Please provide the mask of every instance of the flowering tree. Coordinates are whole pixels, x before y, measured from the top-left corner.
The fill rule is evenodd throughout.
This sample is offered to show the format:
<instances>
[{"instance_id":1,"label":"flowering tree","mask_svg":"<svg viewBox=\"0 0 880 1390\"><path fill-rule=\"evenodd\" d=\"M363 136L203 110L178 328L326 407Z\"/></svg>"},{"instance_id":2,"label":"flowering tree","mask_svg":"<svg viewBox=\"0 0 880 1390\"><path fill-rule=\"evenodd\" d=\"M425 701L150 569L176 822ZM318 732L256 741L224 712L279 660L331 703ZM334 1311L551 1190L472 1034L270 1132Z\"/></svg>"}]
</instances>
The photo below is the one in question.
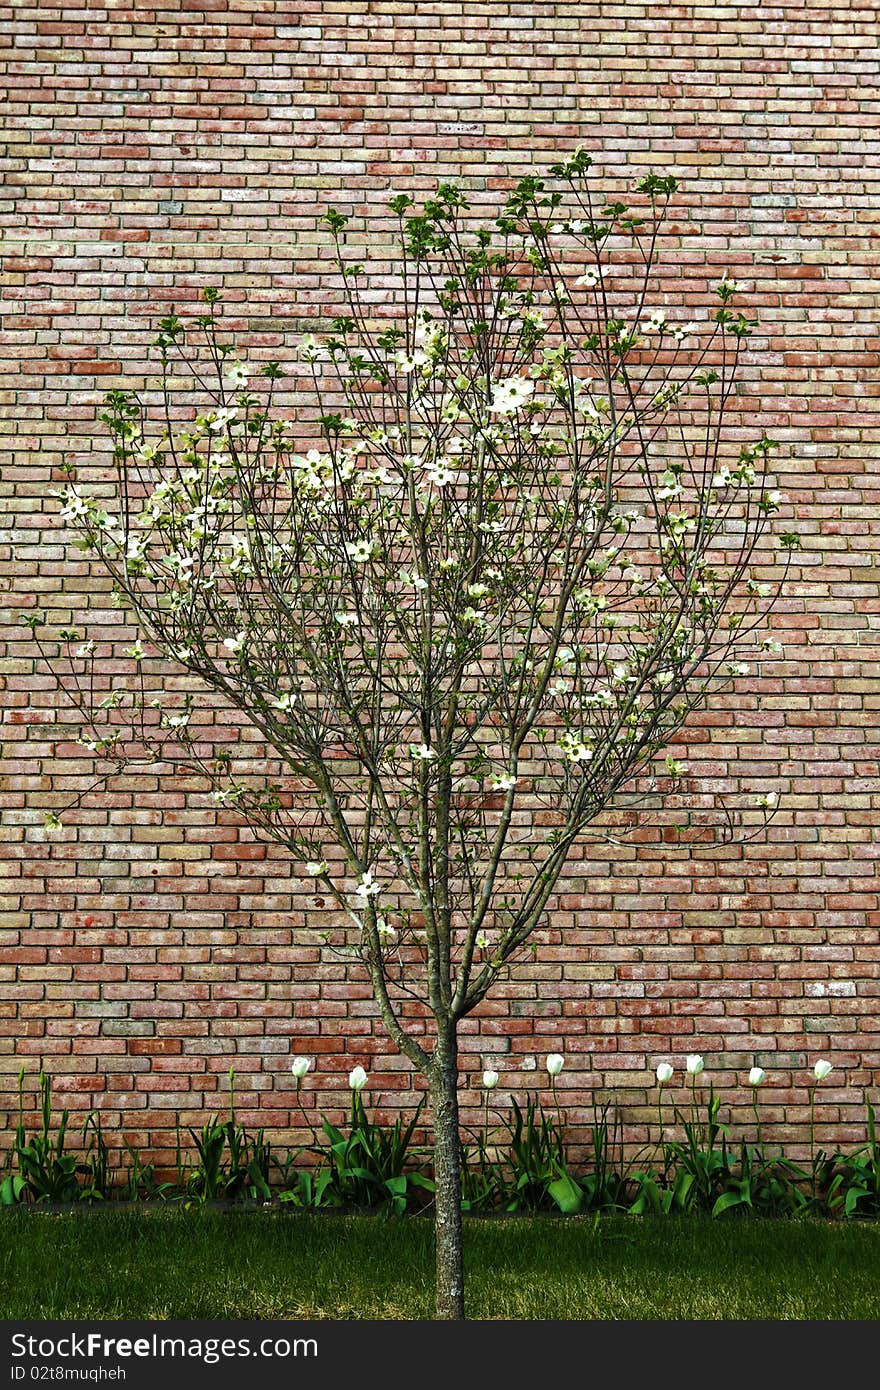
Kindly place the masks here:
<instances>
[{"instance_id":1,"label":"flowering tree","mask_svg":"<svg viewBox=\"0 0 880 1390\"><path fill-rule=\"evenodd\" d=\"M457 1026L529 949L573 846L623 793L675 790L685 766L665 751L691 710L744 674L773 594L750 569L780 495L766 487L767 438L730 444L722 426L751 322L731 304L741 287L725 278L707 324L673 323L649 301L659 231L676 181L652 175L638 184L634 208L596 196L583 151L542 178L522 179L491 226L477 225L460 190L444 184L419 212L403 193L389 203L400 224L399 278L390 306L372 310L362 267L352 263L344 215L327 214L348 303L323 339L301 341L293 393L278 362L249 367L224 337L214 289L190 328L173 313L160 323L161 391L110 391L102 417L114 444L115 498L66 485L61 516L82 530L81 546L107 568L141 635L128 651L137 679L108 682L102 644L62 632L70 687L91 730L86 747L115 771L168 759L203 774L215 799L279 842L334 901L347 923L332 943L367 973L391 1041L427 1079L434 1118L438 1317L463 1317ZM150 698L148 647L189 672L278 755L278 777L254 777L190 694Z\"/></svg>"}]
</instances>

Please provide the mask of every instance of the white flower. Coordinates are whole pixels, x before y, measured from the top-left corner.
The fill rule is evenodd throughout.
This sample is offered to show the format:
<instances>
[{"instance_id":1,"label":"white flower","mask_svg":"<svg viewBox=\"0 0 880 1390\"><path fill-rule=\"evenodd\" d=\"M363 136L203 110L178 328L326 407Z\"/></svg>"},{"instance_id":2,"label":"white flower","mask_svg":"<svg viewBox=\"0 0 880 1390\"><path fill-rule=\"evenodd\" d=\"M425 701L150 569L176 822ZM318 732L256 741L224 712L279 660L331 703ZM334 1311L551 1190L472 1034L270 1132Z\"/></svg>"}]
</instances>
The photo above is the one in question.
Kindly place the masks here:
<instances>
[{"instance_id":1,"label":"white flower","mask_svg":"<svg viewBox=\"0 0 880 1390\"><path fill-rule=\"evenodd\" d=\"M334 615L334 619L339 626L344 628L356 625L358 621L357 615L353 612L337 611Z\"/></svg>"},{"instance_id":2,"label":"white flower","mask_svg":"<svg viewBox=\"0 0 880 1390\"><path fill-rule=\"evenodd\" d=\"M693 322L689 322L673 328L673 337L677 344L681 344L684 339L694 334L698 331L699 325Z\"/></svg>"},{"instance_id":3,"label":"white flower","mask_svg":"<svg viewBox=\"0 0 880 1390\"><path fill-rule=\"evenodd\" d=\"M575 280L575 286L583 288L592 288L596 286L602 278L603 274L601 266L596 266L589 269L582 275Z\"/></svg>"},{"instance_id":4,"label":"white flower","mask_svg":"<svg viewBox=\"0 0 880 1390\"><path fill-rule=\"evenodd\" d=\"M704 1060L702 1056L698 1054L689 1054L686 1059L686 1070L689 1075L696 1076L700 1074L704 1069Z\"/></svg>"},{"instance_id":5,"label":"white flower","mask_svg":"<svg viewBox=\"0 0 880 1390\"><path fill-rule=\"evenodd\" d=\"M229 425L236 417L238 413L237 408L224 407L208 418L208 429L213 433L218 433Z\"/></svg>"},{"instance_id":6,"label":"white flower","mask_svg":"<svg viewBox=\"0 0 880 1390\"><path fill-rule=\"evenodd\" d=\"M234 635L223 640L223 647L232 655L239 655L245 645L246 633L243 629Z\"/></svg>"},{"instance_id":7,"label":"white flower","mask_svg":"<svg viewBox=\"0 0 880 1390\"><path fill-rule=\"evenodd\" d=\"M755 798L755 805L762 809L771 809L775 807L778 801L778 796L776 792L771 792Z\"/></svg>"},{"instance_id":8,"label":"white flower","mask_svg":"<svg viewBox=\"0 0 880 1390\"><path fill-rule=\"evenodd\" d=\"M484 932L480 932L477 936L475 942L477 948L481 950L486 950L490 949L491 944L489 936Z\"/></svg>"},{"instance_id":9,"label":"white flower","mask_svg":"<svg viewBox=\"0 0 880 1390\"><path fill-rule=\"evenodd\" d=\"M380 887L373 877L371 870L367 870L362 876L355 890L357 895L365 899L378 895L380 891Z\"/></svg>"},{"instance_id":10,"label":"white flower","mask_svg":"<svg viewBox=\"0 0 880 1390\"><path fill-rule=\"evenodd\" d=\"M363 1067L358 1065L349 1073L349 1087L356 1092L361 1092L367 1081L367 1074Z\"/></svg>"},{"instance_id":11,"label":"white flower","mask_svg":"<svg viewBox=\"0 0 880 1390\"><path fill-rule=\"evenodd\" d=\"M249 381L247 370L241 362L230 363L224 373L224 378L227 385L230 389L243 389L247 387Z\"/></svg>"},{"instance_id":12,"label":"white flower","mask_svg":"<svg viewBox=\"0 0 880 1390\"><path fill-rule=\"evenodd\" d=\"M512 377L504 381L492 383L492 398L489 404L489 411L498 414L511 414L520 408L534 391L534 382L526 378L518 377Z\"/></svg>"},{"instance_id":13,"label":"white flower","mask_svg":"<svg viewBox=\"0 0 880 1390\"><path fill-rule=\"evenodd\" d=\"M560 736L558 747L566 759L573 764L590 761L594 755L592 748L569 732L565 732Z\"/></svg>"},{"instance_id":14,"label":"white flower","mask_svg":"<svg viewBox=\"0 0 880 1390\"><path fill-rule=\"evenodd\" d=\"M618 348L623 349L634 346L640 345L644 340L640 337L636 328L624 324L616 330L614 340Z\"/></svg>"},{"instance_id":15,"label":"white flower","mask_svg":"<svg viewBox=\"0 0 880 1390\"><path fill-rule=\"evenodd\" d=\"M646 324L646 331L653 332L662 332L666 324L666 314L664 309L655 309L651 314Z\"/></svg>"},{"instance_id":16,"label":"white flower","mask_svg":"<svg viewBox=\"0 0 880 1390\"><path fill-rule=\"evenodd\" d=\"M766 1074L765 1070L758 1066L750 1068L748 1079L748 1085L756 1087L762 1084L766 1078Z\"/></svg>"},{"instance_id":17,"label":"white flower","mask_svg":"<svg viewBox=\"0 0 880 1390\"><path fill-rule=\"evenodd\" d=\"M76 651L76 656L79 658L87 658L95 651L95 641L89 640L78 647Z\"/></svg>"},{"instance_id":18,"label":"white flower","mask_svg":"<svg viewBox=\"0 0 880 1390\"><path fill-rule=\"evenodd\" d=\"M439 488L443 488L457 481L458 474L439 461L433 461L424 466L430 483Z\"/></svg>"},{"instance_id":19,"label":"white flower","mask_svg":"<svg viewBox=\"0 0 880 1390\"><path fill-rule=\"evenodd\" d=\"M435 759L437 755L428 744L423 743L419 744L410 744L409 749L410 755L414 758L420 760L427 761Z\"/></svg>"},{"instance_id":20,"label":"white flower","mask_svg":"<svg viewBox=\"0 0 880 1390\"><path fill-rule=\"evenodd\" d=\"M65 504L62 508L60 514L63 519L76 522L87 516L89 511L88 505L82 497L71 489L67 494L62 494Z\"/></svg>"},{"instance_id":21,"label":"white flower","mask_svg":"<svg viewBox=\"0 0 880 1390\"><path fill-rule=\"evenodd\" d=\"M485 610L477 609L470 605L464 609L462 616L462 620L469 623L478 624L484 622L486 616Z\"/></svg>"},{"instance_id":22,"label":"white flower","mask_svg":"<svg viewBox=\"0 0 880 1390\"><path fill-rule=\"evenodd\" d=\"M329 871L329 866L326 860L323 859L319 861L308 861L305 866L307 875L314 877L319 877L324 875Z\"/></svg>"},{"instance_id":23,"label":"white flower","mask_svg":"<svg viewBox=\"0 0 880 1390\"><path fill-rule=\"evenodd\" d=\"M825 1079L833 1069L832 1064L824 1059L820 1058L816 1062L813 1069L814 1075L817 1081L821 1081Z\"/></svg>"},{"instance_id":24,"label":"white flower","mask_svg":"<svg viewBox=\"0 0 880 1390\"><path fill-rule=\"evenodd\" d=\"M499 1073L490 1069L483 1071L482 1084L486 1090L494 1089L500 1080Z\"/></svg>"},{"instance_id":25,"label":"white flower","mask_svg":"<svg viewBox=\"0 0 880 1390\"><path fill-rule=\"evenodd\" d=\"M304 336L300 341L296 350L302 359L310 362L327 359L328 354L326 350L312 334Z\"/></svg>"},{"instance_id":26,"label":"white flower","mask_svg":"<svg viewBox=\"0 0 880 1390\"><path fill-rule=\"evenodd\" d=\"M399 576L402 583L410 586L418 591L423 591L429 589L429 583L414 570L411 574L405 570L401 570Z\"/></svg>"},{"instance_id":27,"label":"white flower","mask_svg":"<svg viewBox=\"0 0 880 1390\"><path fill-rule=\"evenodd\" d=\"M392 359L395 365L402 374L410 374L419 367L426 365L429 360L427 353L418 347L413 353L409 354L402 350L395 353Z\"/></svg>"},{"instance_id":28,"label":"white flower","mask_svg":"<svg viewBox=\"0 0 880 1390\"><path fill-rule=\"evenodd\" d=\"M684 491L677 475L673 470L666 470L659 479L661 486L657 493L658 500L668 500L679 496Z\"/></svg>"},{"instance_id":29,"label":"white flower","mask_svg":"<svg viewBox=\"0 0 880 1390\"><path fill-rule=\"evenodd\" d=\"M291 1071L295 1079L298 1081L305 1077L312 1065L312 1059L308 1057L299 1056L294 1058L291 1064Z\"/></svg>"},{"instance_id":30,"label":"white flower","mask_svg":"<svg viewBox=\"0 0 880 1390\"><path fill-rule=\"evenodd\" d=\"M374 542L366 538L355 542L346 542L345 545L346 554L351 561L355 563L365 563L369 561L372 556L374 549Z\"/></svg>"},{"instance_id":31,"label":"white flower","mask_svg":"<svg viewBox=\"0 0 880 1390\"><path fill-rule=\"evenodd\" d=\"M674 1072L673 1067L669 1064L664 1062L659 1064L656 1070L657 1081L661 1086L667 1083L672 1079Z\"/></svg>"},{"instance_id":32,"label":"white flower","mask_svg":"<svg viewBox=\"0 0 880 1390\"><path fill-rule=\"evenodd\" d=\"M546 1061L546 1069L551 1078L557 1077L562 1071L564 1064L564 1058L562 1054L552 1053L547 1056Z\"/></svg>"},{"instance_id":33,"label":"white flower","mask_svg":"<svg viewBox=\"0 0 880 1390\"><path fill-rule=\"evenodd\" d=\"M398 931L383 918L379 918L377 922L377 933L381 942L386 945L393 945L398 940Z\"/></svg>"},{"instance_id":34,"label":"white flower","mask_svg":"<svg viewBox=\"0 0 880 1390\"><path fill-rule=\"evenodd\" d=\"M506 791L510 790L516 786L518 780L515 776L508 774L493 774L490 778L490 783L494 790L501 791Z\"/></svg>"},{"instance_id":35,"label":"white flower","mask_svg":"<svg viewBox=\"0 0 880 1390\"><path fill-rule=\"evenodd\" d=\"M435 321L427 310L421 309L417 317L414 330L414 339L417 344L432 344L436 339L441 339L445 336L442 324Z\"/></svg>"},{"instance_id":36,"label":"white flower","mask_svg":"<svg viewBox=\"0 0 880 1390\"><path fill-rule=\"evenodd\" d=\"M726 667L728 674L735 676L744 676L749 674L750 667L748 663L741 662L739 663L728 663Z\"/></svg>"},{"instance_id":37,"label":"white flower","mask_svg":"<svg viewBox=\"0 0 880 1390\"><path fill-rule=\"evenodd\" d=\"M364 484L376 484L389 485L394 481L393 476L386 468L382 466L363 470L362 475L362 480Z\"/></svg>"},{"instance_id":38,"label":"white flower","mask_svg":"<svg viewBox=\"0 0 880 1390\"><path fill-rule=\"evenodd\" d=\"M126 649L124 654L130 657L136 662L140 662L145 659L146 654L141 642L137 639L130 648Z\"/></svg>"}]
</instances>

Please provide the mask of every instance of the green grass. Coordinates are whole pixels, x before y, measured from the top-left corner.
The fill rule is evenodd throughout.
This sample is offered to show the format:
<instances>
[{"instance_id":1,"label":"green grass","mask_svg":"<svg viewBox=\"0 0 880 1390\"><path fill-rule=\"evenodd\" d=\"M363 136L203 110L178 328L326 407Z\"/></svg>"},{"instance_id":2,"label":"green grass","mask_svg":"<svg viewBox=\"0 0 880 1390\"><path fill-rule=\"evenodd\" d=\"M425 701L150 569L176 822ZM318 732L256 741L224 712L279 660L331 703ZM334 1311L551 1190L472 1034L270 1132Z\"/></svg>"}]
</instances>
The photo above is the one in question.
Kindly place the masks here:
<instances>
[{"instance_id":1,"label":"green grass","mask_svg":"<svg viewBox=\"0 0 880 1390\"><path fill-rule=\"evenodd\" d=\"M3 1318L410 1319L432 1317L433 1248L431 1223L427 1220L257 1212L130 1210L85 1213L4 1212L0 1221L0 1314ZM596 1228L590 1219L469 1220L465 1229L469 1316L474 1318L629 1319L872 1319L880 1318L880 1224L808 1221L620 1218L605 1218Z\"/></svg>"}]
</instances>

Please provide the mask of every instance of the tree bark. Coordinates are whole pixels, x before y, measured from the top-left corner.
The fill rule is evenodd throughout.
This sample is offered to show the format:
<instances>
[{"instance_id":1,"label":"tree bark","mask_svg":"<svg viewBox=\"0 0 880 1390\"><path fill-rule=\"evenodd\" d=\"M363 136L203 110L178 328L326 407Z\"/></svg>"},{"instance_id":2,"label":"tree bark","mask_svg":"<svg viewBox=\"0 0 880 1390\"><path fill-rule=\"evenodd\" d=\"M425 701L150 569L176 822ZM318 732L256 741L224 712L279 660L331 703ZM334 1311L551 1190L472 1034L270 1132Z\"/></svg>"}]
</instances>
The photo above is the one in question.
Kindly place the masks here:
<instances>
[{"instance_id":1,"label":"tree bark","mask_svg":"<svg viewBox=\"0 0 880 1390\"><path fill-rule=\"evenodd\" d=\"M434 1122L435 1231L436 1255L436 1319L441 1320L461 1320L465 1318L462 1237L462 1196L461 1155L458 1098L458 1065L456 1024L449 1022L440 1027L430 1082L431 1100Z\"/></svg>"}]
</instances>

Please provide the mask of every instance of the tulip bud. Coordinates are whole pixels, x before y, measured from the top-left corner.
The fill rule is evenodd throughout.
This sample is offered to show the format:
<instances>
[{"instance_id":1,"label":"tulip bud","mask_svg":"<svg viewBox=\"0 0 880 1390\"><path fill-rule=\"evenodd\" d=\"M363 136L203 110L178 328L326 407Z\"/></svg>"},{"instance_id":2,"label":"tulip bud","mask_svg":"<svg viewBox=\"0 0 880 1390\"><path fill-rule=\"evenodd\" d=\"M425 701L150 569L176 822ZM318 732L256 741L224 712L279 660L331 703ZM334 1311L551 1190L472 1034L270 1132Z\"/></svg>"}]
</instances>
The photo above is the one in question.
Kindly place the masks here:
<instances>
[{"instance_id":1,"label":"tulip bud","mask_svg":"<svg viewBox=\"0 0 880 1390\"><path fill-rule=\"evenodd\" d=\"M498 1072L488 1069L483 1072L482 1082L485 1089L490 1090L495 1088L500 1080Z\"/></svg>"},{"instance_id":2,"label":"tulip bud","mask_svg":"<svg viewBox=\"0 0 880 1390\"><path fill-rule=\"evenodd\" d=\"M560 1074L564 1065L564 1057L560 1054L554 1054L547 1055L546 1062L546 1070L553 1079Z\"/></svg>"},{"instance_id":3,"label":"tulip bud","mask_svg":"<svg viewBox=\"0 0 880 1390\"><path fill-rule=\"evenodd\" d=\"M674 1072L673 1067L667 1063L660 1063L656 1070L657 1079L661 1087L672 1079Z\"/></svg>"},{"instance_id":4,"label":"tulip bud","mask_svg":"<svg viewBox=\"0 0 880 1390\"><path fill-rule=\"evenodd\" d=\"M816 1061L814 1068L814 1075L817 1081L821 1081L825 1079L833 1069L832 1064L824 1059L821 1058Z\"/></svg>"},{"instance_id":5,"label":"tulip bud","mask_svg":"<svg viewBox=\"0 0 880 1390\"><path fill-rule=\"evenodd\" d=\"M349 1073L349 1086L353 1091L358 1092L363 1089L367 1081L367 1074L362 1066L357 1066Z\"/></svg>"},{"instance_id":6,"label":"tulip bud","mask_svg":"<svg viewBox=\"0 0 880 1390\"><path fill-rule=\"evenodd\" d=\"M686 1069L688 1074L694 1076L699 1075L704 1070L704 1060L702 1056L698 1054L689 1054L686 1059Z\"/></svg>"},{"instance_id":7,"label":"tulip bud","mask_svg":"<svg viewBox=\"0 0 880 1390\"><path fill-rule=\"evenodd\" d=\"M759 1066L751 1067L748 1078L749 1085L756 1087L762 1084L766 1078L766 1071Z\"/></svg>"},{"instance_id":8,"label":"tulip bud","mask_svg":"<svg viewBox=\"0 0 880 1390\"><path fill-rule=\"evenodd\" d=\"M308 1057L298 1056L293 1059L291 1066L291 1071L295 1079L300 1080L305 1077L312 1065L312 1059Z\"/></svg>"}]
</instances>

